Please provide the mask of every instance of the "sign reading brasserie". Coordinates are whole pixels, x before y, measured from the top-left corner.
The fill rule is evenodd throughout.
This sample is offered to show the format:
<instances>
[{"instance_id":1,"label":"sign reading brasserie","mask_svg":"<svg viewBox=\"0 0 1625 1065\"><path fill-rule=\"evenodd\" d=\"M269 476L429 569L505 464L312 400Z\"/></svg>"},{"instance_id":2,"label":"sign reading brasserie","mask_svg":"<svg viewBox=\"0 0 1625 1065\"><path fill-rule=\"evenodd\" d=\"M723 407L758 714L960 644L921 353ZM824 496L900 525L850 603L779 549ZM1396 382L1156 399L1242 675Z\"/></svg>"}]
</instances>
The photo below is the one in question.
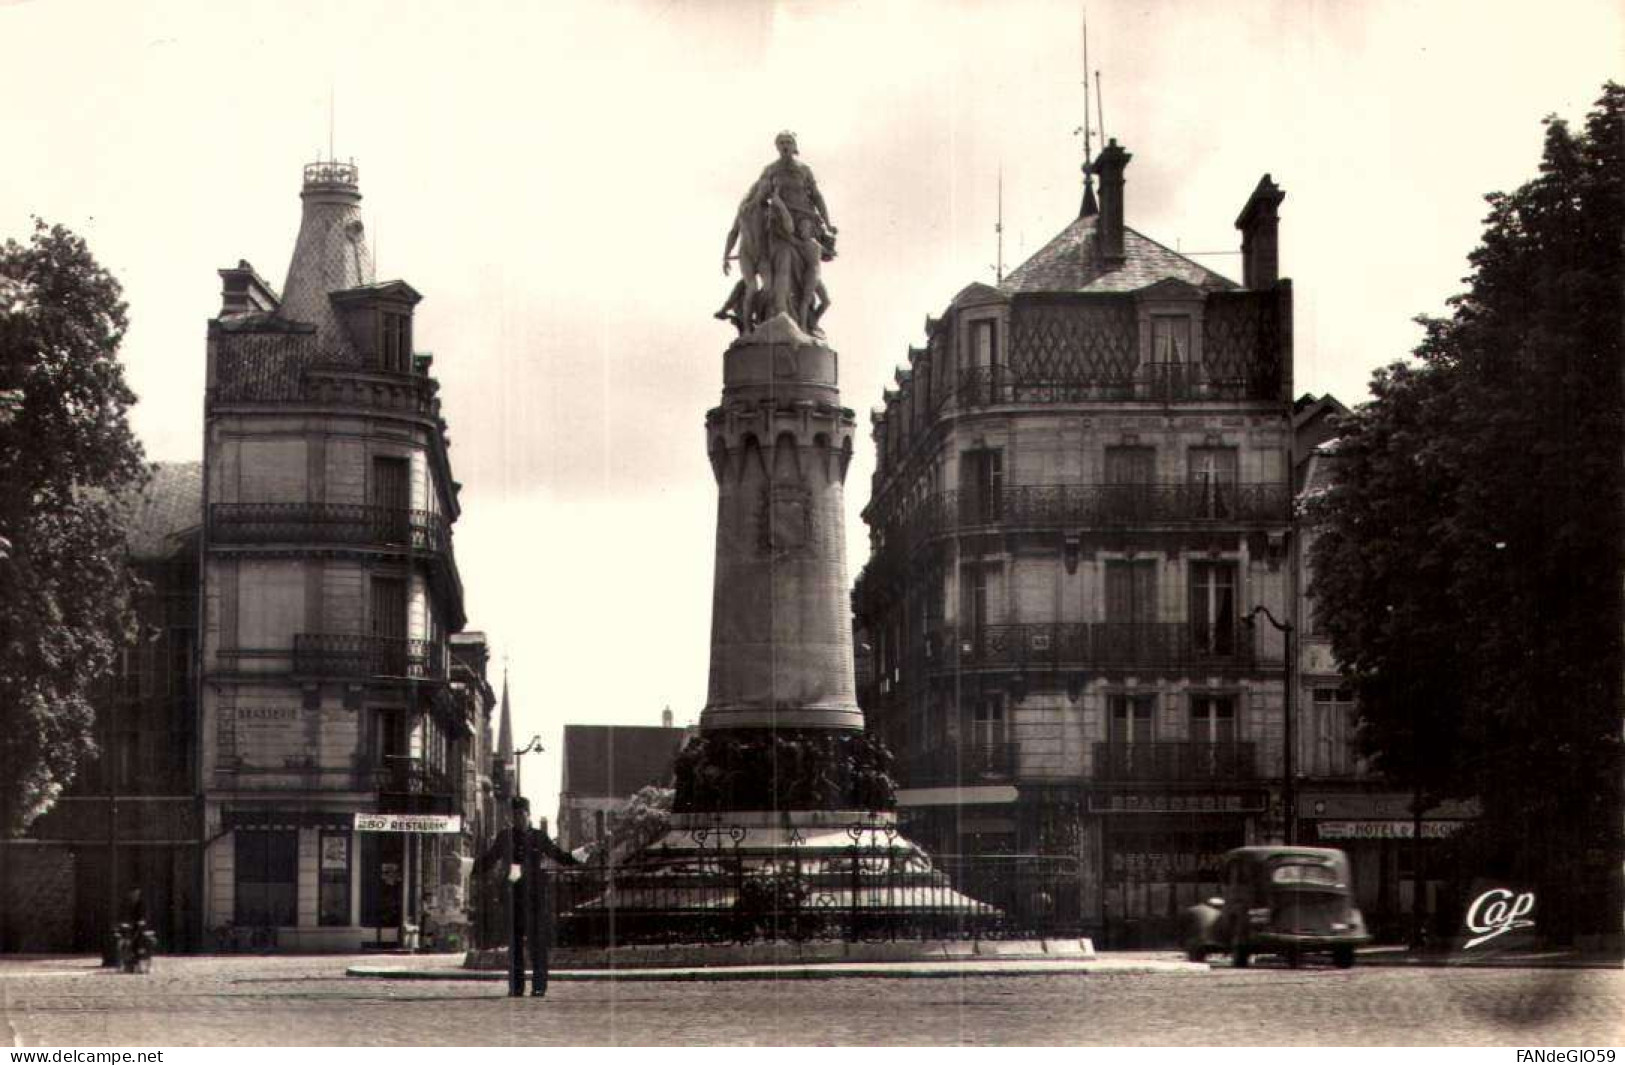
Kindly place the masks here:
<instances>
[{"instance_id":1,"label":"sign reading brasserie","mask_svg":"<svg viewBox=\"0 0 1625 1065\"><path fill-rule=\"evenodd\" d=\"M354 814L354 831L361 832L455 833L461 831L461 815L399 814L361 813Z\"/></svg>"},{"instance_id":2,"label":"sign reading brasserie","mask_svg":"<svg viewBox=\"0 0 1625 1065\"><path fill-rule=\"evenodd\" d=\"M1262 792L1173 794L1165 793L1116 792L1107 794L1094 793L1089 796L1088 806L1091 813L1229 813L1258 812L1266 808L1266 799Z\"/></svg>"}]
</instances>

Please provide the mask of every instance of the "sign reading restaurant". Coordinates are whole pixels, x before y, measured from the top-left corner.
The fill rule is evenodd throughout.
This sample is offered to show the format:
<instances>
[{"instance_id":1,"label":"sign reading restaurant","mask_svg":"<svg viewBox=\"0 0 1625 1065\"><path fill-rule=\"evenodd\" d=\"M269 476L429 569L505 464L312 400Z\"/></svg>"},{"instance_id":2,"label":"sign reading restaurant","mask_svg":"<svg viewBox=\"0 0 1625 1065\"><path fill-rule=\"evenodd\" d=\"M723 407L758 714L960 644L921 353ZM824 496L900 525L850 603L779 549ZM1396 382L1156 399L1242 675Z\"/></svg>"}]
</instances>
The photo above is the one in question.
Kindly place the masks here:
<instances>
[{"instance_id":1,"label":"sign reading restaurant","mask_svg":"<svg viewBox=\"0 0 1625 1065\"><path fill-rule=\"evenodd\" d=\"M461 831L461 815L398 814L354 813L354 830L358 832L456 833Z\"/></svg>"}]
</instances>

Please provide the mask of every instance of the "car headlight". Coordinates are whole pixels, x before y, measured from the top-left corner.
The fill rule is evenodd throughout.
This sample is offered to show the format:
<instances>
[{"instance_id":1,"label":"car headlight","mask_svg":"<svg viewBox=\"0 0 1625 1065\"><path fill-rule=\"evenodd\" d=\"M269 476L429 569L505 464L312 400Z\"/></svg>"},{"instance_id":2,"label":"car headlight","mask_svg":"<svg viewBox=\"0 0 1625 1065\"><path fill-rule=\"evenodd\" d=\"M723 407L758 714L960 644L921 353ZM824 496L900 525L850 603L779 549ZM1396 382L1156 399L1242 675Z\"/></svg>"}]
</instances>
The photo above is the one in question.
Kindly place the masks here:
<instances>
[{"instance_id":1,"label":"car headlight","mask_svg":"<svg viewBox=\"0 0 1625 1065\"><path fill-rule=\"evenodd\" d=\"M1271 918L1271 910L1267 907L1262 908L1250 908L1248 911L1248 917L1251 922L1257 924L1267 924Z\"/></svg>"}]
</instances>

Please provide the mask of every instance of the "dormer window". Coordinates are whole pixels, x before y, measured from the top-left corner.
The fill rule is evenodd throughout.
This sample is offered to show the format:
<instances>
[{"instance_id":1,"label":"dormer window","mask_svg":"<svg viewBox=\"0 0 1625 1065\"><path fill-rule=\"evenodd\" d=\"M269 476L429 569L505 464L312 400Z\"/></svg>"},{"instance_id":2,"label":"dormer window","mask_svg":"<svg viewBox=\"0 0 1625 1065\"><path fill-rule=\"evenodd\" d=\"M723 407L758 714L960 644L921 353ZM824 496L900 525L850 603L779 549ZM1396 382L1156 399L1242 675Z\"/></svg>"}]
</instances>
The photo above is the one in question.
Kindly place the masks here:
<instances>
[{"instance_id":1,"label":"dormer window","mask_svg":"<svg viewBox=\"0 0 1625 1065\"><path fill-rule=\"evenodd\" d=\"M411 317L406 314L383 311L381 315L381 332L379 350L381 366L386 371L400 373L410 373L412 368Z\"/></svg>"},{"instance_id":2,"label":"dormer window","mask_svg":"<svg viewBox=\"0 0 1625 1065\"><path fill-rule=\"evenodd\" d=\"M1183 364L1190 362L1191 346L1191 318L1186 315L1154 315L1152 319L1153 331L1152 362L1164 364Z\"/></svg>"},{"instance_id":3,"label":"dormer window","mask_svg":"<svg viewBox=\"0 0 1625 1065\"><path fill-rule=\"evenodd\" d=\"M979 368L996 366L997 338L997 322L992 319L983 319L971 322L971 348L972 366Z\"/></svg>"}]
</instances>

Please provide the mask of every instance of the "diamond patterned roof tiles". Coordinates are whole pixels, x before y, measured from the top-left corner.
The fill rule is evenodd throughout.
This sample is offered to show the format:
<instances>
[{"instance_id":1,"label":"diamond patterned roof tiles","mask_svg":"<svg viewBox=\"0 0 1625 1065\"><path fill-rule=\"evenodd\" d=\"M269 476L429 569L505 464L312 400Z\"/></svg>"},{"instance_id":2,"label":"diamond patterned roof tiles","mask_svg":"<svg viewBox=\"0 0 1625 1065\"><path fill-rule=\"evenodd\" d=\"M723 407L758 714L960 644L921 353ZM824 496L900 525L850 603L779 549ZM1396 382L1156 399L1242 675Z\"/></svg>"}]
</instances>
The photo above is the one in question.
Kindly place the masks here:
<instances>
[{"instance_id":1,"label":"diamond patterned roof tiles","mask_svg":"<svg viewBox=\"0 0 1625 1065\"><path fill-rule=\"evenodd\" d=\"M1007 275L999 287L1005 294L1048 293L1126 293L1140 290L1167 279L1177 279L1207 291L1229 290L1239 287L1233 282L1128 227L1124 227L1124 263L1107 270L1094 252L1098 214L1078 218L1023 264Z\"/></svg>"},{"instance_id":2,"label":"diamond patterned roof tiles","mask_svg":"<svg viewBox=\"0 0 1625 1065\"><path fill-rule=\"evenodd\" d=\"M301 223L283 291L283 298L278 314L285 319L316 325L323 345L348 351L349 341L336 316L328 295L373 284L374 264L361 216L360 196L353 186L320 188L306 185Z\"/></svg>"}]
</instances>

